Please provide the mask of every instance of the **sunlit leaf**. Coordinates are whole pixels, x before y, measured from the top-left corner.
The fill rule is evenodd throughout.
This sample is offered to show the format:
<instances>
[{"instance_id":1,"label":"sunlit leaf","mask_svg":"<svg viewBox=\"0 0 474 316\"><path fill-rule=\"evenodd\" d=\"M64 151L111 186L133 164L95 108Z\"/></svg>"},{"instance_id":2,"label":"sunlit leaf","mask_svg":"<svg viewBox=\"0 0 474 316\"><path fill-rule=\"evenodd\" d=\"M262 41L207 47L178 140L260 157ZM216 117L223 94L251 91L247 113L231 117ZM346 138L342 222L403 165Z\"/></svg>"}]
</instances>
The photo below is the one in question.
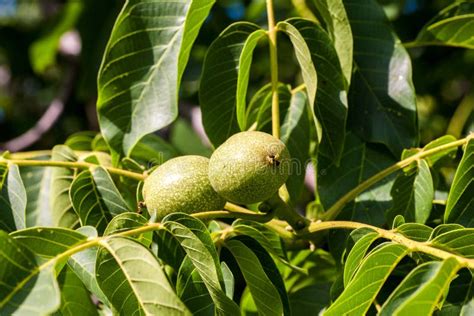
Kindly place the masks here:
<instances>
[{"instance_id":1,"label":"sunlit leaf","mask_svg":"<svg viewBox=\"0 0 474 316\"><path fill-rule=\"evenodd\" d=\"M176 295L158 261L149 250L139 243L131 239L120 237L112 237L101 242L102 247L98 254L96 266L97 279L101 289L116 309L122 313L130 315L135 313L178 315L190 315L189 311Z\"/></svg>"},{"instance_id":2,"label":"sunlit leaf","mask_svg":"<svg viewBox=\"0 0 474 316\"><path fill-rule=\"evenodd\" d=\"M412 46L435 45L443 45L468 48L473 50L474 46L474 4L471 0L457 1L441 11L430 21L425 25L418 35Z\"/></svg>"},{"instance_id":3,"label":"sunlit leaf","mask_svg":"<svg viewBox=\"0 0 474 316\"><path fill-rule=\"evenodd\" d=\"M334 44L335 49L338 55L342 70L348 86L352 75L353 49L353 39L350 24L344 7L343 0L314 0L314 2L325 23L326 28Z\"/></svg>"},{"instance_id":4,"label":"sunlit leaf","mask_svg":"<svg viewBox=\"0 0 474 316\"><path fill-rule=\"evenodd\" d=\"M415 315L431 315L437 307L438 302L448 287L460 267L458 261L453 258L449 258L441 262L436 261L424 263L416 268L407 275L399 286L395 289L387 300L383 305L380 311L381 316L410 314Z\"/></svg>"},{"instance_id":5,"label":"sunlit leaf","mask_svg":"<svg viewBox=\"0 0 474 316\"><path fill-rule=\"evenodd\" d=\"M401 245L389 243L385 243L374 249L363 261L359 269L342 293L337 299L326 311L324 315L339 315L348 314L361 315L366 313L382 286L399 261L407 254L407 248Z\"/></svg>"},{"instance_id":6,"label":"sunlit leaf","mask_svg":"<svg viewBox=\"0 0 474 316\"><path fill-rule=\"evenodd\" d=\"M397 215L402 215L409 222L425 223L429 217L431 212L434 195L434 187L430 169L428 163L422 159L417 161L417 166L416 170L410 171L408 174L404 173L399 174L395 181L391 190L391 194L393 198L393 205L388 215L388 222L392 222L394 217Z\"/></svg>"},{"instance_id":7,"label":"sunlit leaf","mask_svg":"<svg viewBox=\"0 0 474 316\"><path fill-rule=\"evenodd\" d=\"M471 139L468 143L465 148L463 157L457 169L448 197L444 219L448 223L458 223L466 227L474 227L474 165L474 139Z\"/></svg>"},{"instance_id":8,"label":"sunlit leaf","mask_svg":"<svg viewBox=\"0 0 474 316\"><path fill-rule=\"evenodd\" d=\"M180 2L127 0L116 21L106 48L98 77L98 97L97 106L101 131L113 151L120 155L129 155L133 147L142 137L167 125L175 119L177 114L178 90L181 78L188 60L190 50L199 30L214 2L210 0L189 0Z\"/></svg>"}]
</instances>

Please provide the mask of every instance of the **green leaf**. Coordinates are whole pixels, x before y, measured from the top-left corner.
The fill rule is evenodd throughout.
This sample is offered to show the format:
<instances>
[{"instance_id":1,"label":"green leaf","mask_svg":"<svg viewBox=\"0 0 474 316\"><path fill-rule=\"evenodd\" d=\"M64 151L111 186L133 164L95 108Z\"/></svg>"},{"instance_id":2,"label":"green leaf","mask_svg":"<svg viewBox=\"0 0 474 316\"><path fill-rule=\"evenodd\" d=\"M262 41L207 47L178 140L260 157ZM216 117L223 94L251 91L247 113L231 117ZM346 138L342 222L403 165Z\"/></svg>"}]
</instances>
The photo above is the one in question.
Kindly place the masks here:
<instances>
[{"instance_id":1,"label":"green leaf","mask_svg":"<svg viewBox=\"0 0 474 316\"><path fill-rule=\"evenodd\" d=\"M314 4L321 15L325 23L325 26L334 44L334 47L337 53L346 82L348 87L350 82L352 73L353 51L353 39L350 24L342 0L313 0Z\"/></svg>"},{"instance_id":2,"label":"green leaf","mask_svg":"<svg viewBox=\"0 0 474 316\"><path fill-rule=\"evenodd\" d=\"M26 228L26 213L27 197L25 189L18 166L13 164L0 163L0 229L11 232L16 230Z\"/></svg>"},{"instance_id":3,"label":"green leaf","mask_svg":"<svg viewBox=\"0 0 474 316\"><path fill-rule=\"evenodd\" d=\"M137 228L145 226L148 224L148 220L146 218L139 214L131 212L126 212L113 217L109 224L107 226L104 232L104 236L115 234ZM148 247L152 244L153 231L149 231L132 237L135 238L145 246Z\"/></svg>"},{"instance_id":4,"label":"green leaf","mask_svg":"<svg viewBox=\"0 0 474 316\"><path fill-rule=\"evenodd\" d=\"M112 306L100 288L97 282L96 275L96 263L98 248L96 247L91 247L86 249L71 256L68 260L68 266L75 272L78 277L82 282L87 289L92 293L102 302L110 308L112 308ZM77 231L91 238L97 238L97 232L94 227L88 226L82 226Z\"/></svg>"},{"instance_id":5,"label":"green leaf","mask_svg":"<svg viewBox=\"0 0 474 316\"><path fill-rule=\"evenodd\" d=\"M353 75L349 98L351 120L349 122L351 129L363 137L366 141L385 144L395 156L399 156L404 148L416 146L418 142L418 131L416 115L416 97L412 81L412 71L409 55L392 29L381 6L374 0L345 0L344 3L351 26L354 42L354 65L355 71Z\"/></svg>"},{"instance_id":6,"label":"green leaf","mask_svg":"<svg viewBox=\"0 0 474 316\"><path fill-rule=\"evenodd\" d=\"M405 220L409 222L424 223L428 220L431 212L434 195L434 187L429 164L424 160L422 159L417 161L417 169L408 173L403 173L399 174L394 183L390 193L393 198L393 205L388 215L388 223L392 222L396 215L400 215L404 216Z\"/></svg>"},{"instance_id":7,"label":"green leaf","mask_svg":"<svg viewBox=\"0 0 474 316\"><path fill-rule=\"evenodd\" d=\"M160 165L166 161L174 157L179 156L175 148L157 135L151 134L145 136L135 145L130 154L130 157L148 169L151 166L156 165Z\"/></svg>"},{"instance_id":8,"label":"green leaf","mask_svg":"<svg viewBox=\"0 0 474 316\"><path fill-rule=\"evenodd\" d=\"M452 230L447 232L439 235L430 241L430 244L434 246L448 251L452 253L455 253L467 258L474 258L474 228L467 228L463 229Z\"/></svg>"},{"instance_id":9,"label":"green leaf","mask_svg":"<svg viewBox=\"0 0 474 316\"><path fill-rule=\"evenodd\" d=\"M81 281L69 267L64 268L58 277L59 286L61 293L61 302L60 311L62 315L76 316L77 315L99 315L96 307L92 301L89 293Z\"/></svg>"},{"instance_id":10,"label":"green leaf","mask_svg":"<svg viewBox=\"0 0 474 316\"><path fill-rule=\"evenodd\" d=\"M61 12L57 14L58 18L53 25L46 28L47 32L31 44L29 52L31 64L36 73L44 73L47 68L55 64L56 60L56 56L58 49L60 40L62 35L73 28L77 22L82 12L83 6L83 2L73 1L68 1Z\"/></svg>"},{"instance_id":11,"label":"green leaf","mask_svg":"<svg viewBox=\"0 0 474 316\"><path fill-rule=\"evenodd\" d=\"M346 136L346 141L343 154L341 158L341 162L338 167L333 160L321 157L318 168L319 172L318 183L318 189L322 203L326 209L332 205L340 198L359 184L365 180L396 162L390 155L379 148L375 148L361 141L358 137L351 133ZM385 223L385 213L390 207L392 198L389 193L393 182L393 175L385 178L357 197L354 203L347 205L341 214L341 218L368 223L375 225L381 225Z\"/></svg>"},{"instance_id":12,"label":"green leaf","mask_svg":"<svg viewBox=\"0 0 474 316\"><path fill-rule=\"evenodd\" d=\"M297 92L291 96L291 101L281 128L281 140L286 144L291 156L290 175L286 183L292 201L297 201L303 188L304 184L306 165L309 159L310 141L310 122L307 113L307 98L305 93L301 92Z\"/></svg>"},{"instance_id":13,"label":"green leaf","mask_svg":"<svg viewBox=\"0 0 474 316\"><path fill-rule=\"evenodd\" d=\"M171 123L177 117L178 90L181 78L193 43L214 2L213 0L190 0L178 2L127 0L116 21L106 48L98 77L98 97L97 106L101 131L110 147L116 154L128 156L135 145L141 138Z\"/></svg>"},{"instance_id":14,"label":"green leaf","mask_svg":"<svg viewBox=\"0 0 474 316\"><path fill-rule=\"evenodd\" d=\"M214 147L220 145L231 135L242 130L246 127L246 96L253 51L260 39L266 36L266 32L258 26L247 22L238 22L227 27L209 47L204 63L201 77L199 98L202 111L202 121L207 134Z\"/></svg>"},{"instance_id":15,"label":"green leaf","mask_svg":"<svg viewBox=\"0 0 474 316\"><path fill-rule=\"evenodd\" d=\"M92 151L92 143L97 134L97 132L91 131L83 131L72 134L68 137L64 144L73 150L82 151Z\"/></svg>"},{"instance_id":16,"label":"green leaf","mask_svg":"<svg viewBox=\"0 0 474 316\"><path fill-rule=\"evenodd\" d=\"M454 230L463 229L465 228L461 225L457 224L443 224L436 226L432 231L432 232L429 238L429 239L433 239L437 237L438 236L451 231Z\"/></svg>"},{"instance_id":17,"label":"green leaf","mask_svg":"<svg viewBox=\"0 0 474 316\"><path fill-rule=\"evenodd\" d=\"M164 218L162 222L165 228L170 231L175 238L179 241L182 247L198 271L210 294L219 314L232 315L240 315L238 306L233 301L228 298L223 290L223 280L222 273L218 259L217 252L214 246L210 235L205 225L200 221L188 215L181 213L173 213Z\"/></svg>"},{"instance_id":18,"label":"green leaf","mask_svg":"<svg viewBox=\"0 0 474 316\"><path fill-rule=\"evenodd\" d=\"M237 219L232 223L233 231L234 232L239 235L243 235L251 237L255 240L270 253L278 257L282 258L286 258L283 248L281 240L278 234L268 229L265 225L255 222L241 219Z\"/></svg>"},{"instance_id":19,"label":"green leaf","mask_svg":"<svg viewBox=\"0 0 474 316\"><path fill-rule=\"evenodd\" d=\"M206 145L203 142L193 129L191 125L183 119L179 118L173 125L171 131L170 140L172 144L178 151L182 155L197 155L201 156L210 157L213 151Z\"/></svg>"},{"instance_id":20,"label":"green leaf","mask_svg":"<svg viewBox=\"0 0 474 316\"><path fill-rule=\"evenodd\" d=\"M51 215L50 204L51 178L52 174L52 168L46 168L30 167L24 166L26 167L20 167L20 174L25 187L27 199L26 210L26 227L41 226L53 226ZM34 157L39 160L48 160L49 156Z\"/></svg>"},{"instance_id":21,"label":"green leaf","mask_svg":"<svg viewBox=\"0 0 474 316\"><path fill-rule=\"evenodd\" d=\"M245 244L236 239L226 240L225 245L230 251L236 260L248 286L259 313L263 315L283 315L283 306L277 290L268 277L265 272L257 257Z\"/></svg>"},{"instance_id":22,"label":"green leaf","mask_svg":"<svg viewBox=\"0 0 474 316\"><path fill-rule=\"evenodd\" d=\"M121 196L107 170L101 167L96 167L89 170L84 170L75 178L71 185L70 194L72 204L81 221L81 225L91 225L96 227L99 232L103 232L108 223L113 216L129 211L129 207Z\"/></svg>"},{"instance_id":23,"label":"green leaf","mask_svg":"<svg viewBox=\"0 0 474 316\"><path fill-rule=\"evenodd\" d=\"M163 229L161 230L155 230L154 233L153 240L154 242L152 246L153 251L157 257L163 261L166 264L170 266L176 271L178 271L183 261L186 256L186 253L180 245L179 241L168 231Z\"/></svg>"},{"instance_id":24,"label":"green leaf","mask_svg":"<svg viewBox=\"0 0 474 316\"><path fill-rule=\"evenodd\" d=\"M466 1L457 1L441 11L430 21L425 25L418 35L414 43L414 46L432 45L444 45L449 46L462 47L470 49L474 49L474 3L468 0Z\"/></svg>"},{"instance_id":25,"label":"green leaf","mask_svg":"<svg viewBox=\"0 0 474 316\"><path fill-rule=\"evenodd\" d=\"M437 163L442 161L443 158L447 157L452 158L456 158L457 148L453 147L436 153L428 156L424 158L428 163L430 167L434 167ZM449 135L445 135L430 142L423 147L422 151L425 151L436 148L443 145L456 141L456 137Z\"/></svg>"},{"instance_id":26,"label":"green leaf","mask_svg":"<svg viewBox=\"0 0 474 316\"><path fill-rule=\"evenodd\" d=\"M329 305L330 301L330 297L329 293L330 289L330 283L319 283L321 284L316 284L306 287L300 289L294 292L289 294L289 298L291 306L291 310L293 315L317 316L322 314L324 308Z\"/></svg>"},{"instance_id":27,"label":"green leaf","mask_svg":"<svg viewBox=\"0 0 474 316\"><path fill-rule=\"evenodd\" d=\"M377 247L363 260L359 269L343 292L331 306L326 311L324 315L341 315L346 314L361 315L366 313L371 305L377 294L388 277L400 260L406 255L408 250L402 245L390 243L384 243Z\"/></svg>"},{"instance_id":28,"label":"green leaf","mask_svg":"<svg viewBox=\"0 0 474 316\"><path fill-rule=\"evenodd\" d=\"M53 226L72 228L79 224L79 219L73 207L69 197L69 191L75 175L75 171L72 169L56 167L52 169L51 179L50 200L51 213ZM57 161L75 162L78 158L72 150L66 146L62 145L56 145L52 151L52 160Z\"/></svg>"},{"instance_id":29,"label":"green leaf","mask_svg":"<svg viewBox=\"0 0 474 316\"><path fill-rule=\"evenodd\" d=\"M348 111L347 106L347 90L346 85L337 54L328 35L319 24L312 21L297 18L294 18L278 23L277 27L286 33L293 44L296 56L300 65L308 96L308 100L322 128L322 137L320 151L325 155L333 159L338 163L342 153L345 135L346 121Z\"/></svg>"},{"instance_id":30,"label":"green leaf","mask_svg":"<svg viewBox=\"0 0 474 316\"><path fill-rule=\"evenodd\" d=\"M257 91L250 100L246 115L247 119L246 118L247 125L244 129L251 129L255 123L256 125L256 130L271 133L272 131L272 91L271 84L267 84ZM279 101L280 117L280 121L283 122L289 107L292 95L289 86L279 83L278 88Z\"/></svg>"},{"instance_id":31,"label":"green leaf","mask_svg":"<svg viewBox=\"0 0 474 316\"><path fill-rule=\"evenodd\" d=\"M7 234L0 230L0 243L2 246L0 250L0 256L2 264L0 270L0 310L0 314L5 315L10 315L14 313L17 315L44 315L52 313L60 307L60 294L58 285L56 281L53 262L40 268L32 252Z\"/></svg>"},{"instance_id":32,"label":"green leaf","mask_svg":"<svg viewBox=\"0 0 474 316\"><path fill-rule=\"evenodd\" d=\"M406 224L402 224L394 229L394 232L399 233L410 239L420 242L424 242L430 239L431 236L434 230L430 227L422 224L416 223L404 223Z\"/></svg>"},{"instance_id":33,"label":"green leaf","mask_svg":"<svg viewBox=\"0 0 474 316\"><path fill-rule=\"evenodd\" d=\"M186 256L182 263L178 273L176 284L176 291L178 295L194 316L195 315L214 315L215 308L211 297L199 273L188 256Z\"/></svg>"},{"instance_id":34,"label":"green leaf","mask_svg":"<svg viewBox=\"0 0 474 316\"><path fill-rule=\"evenodd\" d=\"M81 243L86 240L86 236L76 231L64 228L42 227L35 227L16 231L10 234L16 241L36 254L45 258L51 258L66 251L73 246Z\"/></svg>"},{"instance_id":35,"label":"green leaf","mask_svg":"<svg viewBox=\"0 0 474 316\"><path fill-rule=\"evenodd\" d=\"M375 232L371 232L366 234L357 241L352 248L348 256L344 265L344 287L347 287L350 281L354 275L357 271L370 246L374 243L374 241L380 238L379 234Z\"/></svg>"},{"instance_id":36,"label":"green leaf","mask_svg":"<svg viewBox=\"0 0 474 316\"><path fill-rule=\"evenodd\" d=\"M474 227L474 194L471 192L474 192L474 139L471 139L466 145L462 159L457 169L448 197L444 219L445 223L458 223L466 227Z\"/></svg>"},{"instance_id":37,"label":"green leaf","mask_svg":"<svg viewBox=\"0 0 474 316\"><path fill-rule=\"evenodd\" d=\"M410 272L390 296L383 305L379 313L381 316L396 315L431 315L437 307L438 303L442 296L448 288L450 283L455 276L460 267L456 259L449 258L441 262L436 261L432 262L428 262L420 265Z\"/></svg>"},{"instance_id":38,"label":"green leaf","mask_svg":"<svg viewBox=\"0 0 474 316\"><path fill-rule=\"evenodd\" d=\"M228 266L223 260L221 263L221 267L222 271L226 294L230 299L233 299L235 290L235 279L233 274L231 270Z\"/></svg>"},{"instance_id":39,"label":"green leaf","mask_svg":"<svg viewBox=\"0 0 474 316\"><path fill-rule=\"evenodd\" d=\"M114 237L103 240L100 244L102 247L99 251L96 264L97 280L102 290L116 309L122 313L130 315L136 313L152 315L162 314L173 315L191 315L175 293L159 263L152 253L140 243L128 238Z\"/></svg>"}]
</instances>

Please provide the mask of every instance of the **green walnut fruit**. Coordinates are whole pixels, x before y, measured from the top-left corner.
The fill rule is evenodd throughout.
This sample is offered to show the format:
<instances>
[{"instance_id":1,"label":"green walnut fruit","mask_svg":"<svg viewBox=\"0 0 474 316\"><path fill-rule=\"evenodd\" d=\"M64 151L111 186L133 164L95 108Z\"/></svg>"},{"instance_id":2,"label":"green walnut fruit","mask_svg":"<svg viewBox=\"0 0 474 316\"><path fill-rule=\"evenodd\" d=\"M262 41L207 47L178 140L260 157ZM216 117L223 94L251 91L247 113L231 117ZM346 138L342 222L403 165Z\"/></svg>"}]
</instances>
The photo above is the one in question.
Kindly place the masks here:
<instances>
[{"instance_id":1,"label":"green walnut fruit","mask_svg":"<svg viewBox=\"0 0 474 316\"><path fill-rule=\"evenodd\" d=\"M211 211L223 209L226 201L219 195L215 192L210 183L208 176L209 159L204 157L191 155L178 157L170 160L161 165L146 178L142 191L146 206L150 214L155 216L158 221L168 214L176 212L182 212L190 214L205 211Z\"/></svg>"},{"instance_id":2,"label":"green walnut fruit","mask_svg":"<svg viewBox=\"0 0 474 316\"><path fill-rule=\"evenodd\" d=\"M285 144L278 139L266 133L255 131L248 131L235 134L220 146L216 150L211 156L209 164L209 179L214 190L229 201L241 204L249 204L263 201L271 197L285 182L289 176L290 156Z\"/></svg>"}]
</instances>

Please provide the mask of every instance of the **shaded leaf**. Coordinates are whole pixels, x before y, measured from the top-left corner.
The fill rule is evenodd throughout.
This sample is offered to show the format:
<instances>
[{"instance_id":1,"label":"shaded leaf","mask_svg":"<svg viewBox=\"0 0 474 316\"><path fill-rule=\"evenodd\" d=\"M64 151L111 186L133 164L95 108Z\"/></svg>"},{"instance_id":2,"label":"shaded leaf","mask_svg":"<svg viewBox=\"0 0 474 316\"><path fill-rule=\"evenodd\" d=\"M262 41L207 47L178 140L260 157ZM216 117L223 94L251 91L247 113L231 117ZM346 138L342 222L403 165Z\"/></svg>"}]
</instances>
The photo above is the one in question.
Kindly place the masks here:
<instances>
[{"instance_id":1,"label":"shaded leaf","mask_svg":"<svg viewBox=\"0 0 474 316\"><path fill-rule=\"evenodd\" d=\"M223 290L223 280L222 273L218 259L217 252L214 246L210 235L205 225L200 221L188 215L181 213L174 213L165 217L162 222L165 228L169 230L176 239L177 239L199 273L210 294L219 314L234 315L240 314L238 306L233 301L228 298Z\"/></svg>"},{"instance_id":2,"label":"shaded leaf","mask_svg":"<svg viewBox=\"0 0 474 316\"><path fill-rule=\"evenodd\" d=\"M92 143L97 134L97 132L91 131L82 131L73 134L69 136L66 140L64 144L73 150L82 151L92 151Z\"/></svg>"},{"instance_id":3,"label":"shaded leaf","mask_svg":"<svg viewBox=\"0 0 474 316\"><path fill-rule=\"evenodd\" d=\"M294 292L289 294L289 298L293 315L298 315L313 316L321 315L325 307L329 305L330 301L330 283L321 283L302 288Z\"/></svg>"},{"instance_id":4,"label":"shaded leaf","mask_svg":"<svg viewBox=\"0 0 474 316\"><path fill-rule=\"evenodd\" d=\"M164 140L158 136L153 134L150 134L143 137L133 148L129 156L147 169L155 165L160 165L166 161L174 157L179 156L175 148Z\"/></svg>"},{"instance_id":5,"label":"shaded leaf","mask_svg":"<svg viewBox=\"0 0 474 316\"><path fill-rule=\"evenodd\" d=\"M246 96L253 51L260 39L266 36L266 32L258 26L247 22L238 22L227 27L209 47L204 63L201 77L199 98L202 111L202 121L207 134L214 147L220 145L231 135L242 130L246 125Z\"/></svg>"},{"instance_id":6,"label":"shaded leaf","mask_svg":"<svg viewBox=\"0 0 474 316\"><path fill-rule=\"evenodd\" d=\"M456 259L449 258L441 262L436 261L425 263L417 267L407 275L399 286L394 291L383 305L380 311L381 316L410 314L415 315L431 315L438 306L438 302L448 288L450 283L455 276L460 266Z\"/></svg>"},{"instance_id":7,"label":"shaded leaf","mask_svg":"<svg viewBox=\"0 0 474 316\"><path fill-rule=\"evenodd\" d=\"M458 223L466 227L474 227L474 145L474 139L471 139L466 145L462 159L457 169L448 197L444 219L445 223Z\"/></svg>"},{"instance_id":8,"label":"shaded leaf","mask_svg":"<svg viewBox=\"0 0 474 316\"><path fill-rule=\"evenodd\" d=\"M177 116L178 90L180 81L193 43L202 24L206 18L214 2L210 0L190 0L178 2L127 0L116 21L106 48L98 77L98 95L97 106L101 130L111 149L117 154L129 155L132 149L141 138L171 123Z\"/></svg>"},{"instance_id":9,"label":"shaded leaf","mask_svg":"<svg viewBox=\"0 0 474 316\"><path fill-rule=\"evenodd\" d=\"M431 20L425 25L418 35L414 43L415 46L432 45L443 45L468 48L473 50L474 46L474 3L468 0L466 1L457 1L441 11Z\"/></svg>"},{"instance_id":10,"label":"shaded leaf","mask_svg":"<svg viewBox=\"0 0 474 316\"><path fill-rule=\"evenodd\" d=\"M321 157L318 168L319 172L318 183L318 189L322 203L326 209L333 205L336 201L363 181L393 164L395 161L390 155L378 148L373 147L361 141L358 137L351 133L346 136L346 142L344 146L344 152L341 158L340 167L333 160ZM368 223L375 225L381 225L385 223L385 213L390 207L392 198L389 193L389 189L392 185L394 176L389 176L380 181L360 195L356 198L354 203L347 205L341 214L340 218Z\"/></svg>"},{"instance_id":11,"label":"shaded leaf","mask_svg":"<svg viewBox=\"0 0 474 316\"><path fill-rule=\"evenodd\" d=\"M211 297L199 273L188 256L186 256L182 262L180 269L179 268L176 284L176 291L178 295L194 316L195 315L214 315L215 308Z\"/></svg>"},{"instance_id":12,"label":"shaded leaf","mask_svg":"<svg viewBox=\"0 0 474 316\"><path fill-rule=\"evenodd\" d=\"M0 163L0 229L11 232L16 230L26 228L26 213L27 197L26 192L20 173L18 166L13 164Z\"/></svg>"},{"instance_id":13,"label":"shaded leaf","mask_svg":"<svg viewBox=\"0 0 474 316\"><path fill-rule=\"evenodd\" d=\"M319 24L312 21L297 18L293 18L277 24L278 28L288 35L295 49L295 53L301 68L308 96L308 100L322 128L322 137L320 151L325 155L333 159L338 163L341 157L344 142L347 113L347 89L337 54L328 35Z\"/></svg>"},{"instance_id":14,"label":"shaded leaf","mask_svg":"<svg viewBox=\"0 0 474 316\"><path fill-rule=\"evenodd\" d=\"M63 269L58 277L59 288L61 292L61 302L60 311L62 315L76 316L77 315L99 315L96 307L92 301L89 293L75 273L68 267Z\"/></svg>"},{"instance_id":15,"label":"shaded leaf","mask_svg":"<svg viewBox=\"0 0 474 316\"><path fill-rule=\"evenodd\" d=\"M212 153L212 151L209 147L205 145L201 139L193 129L191 125L183 119L179 118L173 125L171 131L170 140L172 144L181 155L197 155L201 156L210 157Z\"/></svg>"},{"instance_id":16,"label":"shaded leaf","mask_svg":"<svg viewBox=\"0 0 474 316\"><path fill-rule=\"evenodd\" d=\"M305 93L301 92L298 92L292 95L290 104L281 127L281 140L286 144L291 156L290 169L290 175L286 183L292 201L297 201L303 188L305 176L306 166L309 159L310 139L310 122L307 113L307 98Z\"/></svg>"},{"instance_id":17,"label":"shaded leaf","mask_svg":"<svg viewBox=\"0 0 474 316\"><path fill-rule=\"evenodd\" d=\"M235 281L234 276L231 270L228 266L223 260L221 263L221 267L222 271L226 294L230 299L233 299L235 290Z\"/></svg>"},{"instance_id":18,"label":"shaded leaf","mask_svg":"<svg viewBox=\"0 0 474 316\"><path fill-rule=\"evenodd\" d=\"M283 315L283 306L280 298L278 292L266 274L256 255L243 243L237 239L226 240L225 245L230 251L238 263L259 313L263 315Z\"/></svg>"},{"instance_id":19,"label":"shaded leaf","mask_svg":"<svg viewBox=\"0 0 474 316\"><path fill-rule=\"evenodd\" d=\"M113 237L102 241L100 245L104 247L99 250L96 266L97 279L101 289L116 309L122 313L130 315L136 313L153 314L182 315L190 315L189 311L176 295L167 278L157 260L150 251L141 244L129 238L117 237Z\"/></svg>"},{"instance_id":20,"label":"shaded leaf","mask_svg":"<svg viewBox=\"0 0 474 316\"><path fill-rule=\"evenodd\" d=\"M389 24L382 8L375 0L343 0L351 26L354 42L354 72L349 96L350 112L349 124L354 131L368 141L385 144L395 156L399 156L404 148L416 146L418 142L418 130L416 116L416 97L412 81L412 72L410 58L405 49Z\"/></svg>"}]
</instances>

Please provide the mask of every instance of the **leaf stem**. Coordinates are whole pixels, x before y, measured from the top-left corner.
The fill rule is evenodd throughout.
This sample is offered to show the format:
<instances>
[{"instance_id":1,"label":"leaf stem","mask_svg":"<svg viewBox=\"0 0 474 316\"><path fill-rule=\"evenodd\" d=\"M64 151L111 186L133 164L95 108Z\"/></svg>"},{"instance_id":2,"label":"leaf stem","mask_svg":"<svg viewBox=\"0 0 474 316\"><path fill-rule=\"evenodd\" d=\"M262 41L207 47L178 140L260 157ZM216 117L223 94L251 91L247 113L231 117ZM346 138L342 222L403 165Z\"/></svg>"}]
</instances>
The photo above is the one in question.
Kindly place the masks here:
<instances>
[{"instance_id":1,"label":"leaf stem","mask_svg":"<svg viewBox=\"0 0 474 316\"><path fill-rule=\"evenodd\" d=\"M273 136L279 139L280 137L280 121L278 87L278 66L277 43L277 30L275 27L275 22L273 4L273 0L266 0L268 23L269 49L270 56L272 95L272 132Z\"/></svg>"},{"instance_id":2,"label":"leaf stem","mask_svg":"<svg viewBox=\"0 0 474 316\"><path fill-rule=\"evenodd\" d=\"M428 150L422 151L416 154L398 162L367 179L343 196L329 208L326 212L322 214L320 219L325 220L330 220L335 219L342 210L345 205L355 199L360 194L382 179L399 170L400 170L418 160L448 149L461 146L467 143L473 137L473 133L465 138L448 143Z\"/></svg>"},{"instance_id":3,"label":"leaf stem","mask_svg":"<svg viewBox=\"0 0 474 316\"><path fill-rule=\"evenodd\" d=\"M387 230L367 224L349 221L325 221L327 222L318 221L309 225L305 231L298 234L299 238L308 238L311 234L330 229L349 229L368 228L373 230L379 234L383 238L388 239L405 246L412 252L422 252L441 259L446 259L452 257L456 259L462 266L472 269L474 268L474 259L471 259L456 255L447 251L434 247L428 242L419 242L408 238L396 232L398 230Z\"/></svg>"},{"instance_id":4,"label":"leaf stem","mask_svg":"<svg viewBox=\"0 0 474 316\"><path fill-rule=\"evenodd\" d=\"M100 166L95 164L84 162L52 161L54 160L36 160L14 159L10 159L4 158L0 160L1 161L5 161L9 163L15 164L19 166L47 167L59 167L68 168L87 169L96 167ZM109 173L130 178L138 181L142 181L146 178L145 174L138 173L121 169L119 168L109 167L101 166L106 169Z\"/></svg>"}]
</instances>

